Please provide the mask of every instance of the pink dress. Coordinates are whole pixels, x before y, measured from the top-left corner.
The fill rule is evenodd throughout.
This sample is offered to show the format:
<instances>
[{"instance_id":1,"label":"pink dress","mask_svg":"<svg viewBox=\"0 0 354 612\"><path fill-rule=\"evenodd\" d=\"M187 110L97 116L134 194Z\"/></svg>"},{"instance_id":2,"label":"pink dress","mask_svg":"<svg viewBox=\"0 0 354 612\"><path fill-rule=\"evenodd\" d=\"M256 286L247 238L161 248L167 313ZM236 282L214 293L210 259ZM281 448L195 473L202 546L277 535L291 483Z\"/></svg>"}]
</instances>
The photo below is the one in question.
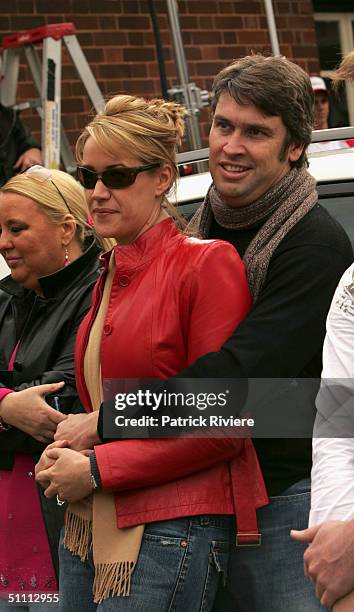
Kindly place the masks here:
<instances>
[{"instance_id":1,"label":"pink dress","mask_svg":"<svg viewBox=\"0 0 354 612\"><path fill-rule=\"evenodd\" d=\"M57 584L44 522L41 509L38 489L34 476L34 463L31 456L19 453L15 457L13 470L0 470L0 598L6 597L8 593L29 592L57 592ZM18 346L16 345L7 370L12 370L14 361ZM8 389L0 389L0 400L12 391ZM0 432L0 450L1 448L1 435L7 435Z\"/></svg>"}]
</instances>

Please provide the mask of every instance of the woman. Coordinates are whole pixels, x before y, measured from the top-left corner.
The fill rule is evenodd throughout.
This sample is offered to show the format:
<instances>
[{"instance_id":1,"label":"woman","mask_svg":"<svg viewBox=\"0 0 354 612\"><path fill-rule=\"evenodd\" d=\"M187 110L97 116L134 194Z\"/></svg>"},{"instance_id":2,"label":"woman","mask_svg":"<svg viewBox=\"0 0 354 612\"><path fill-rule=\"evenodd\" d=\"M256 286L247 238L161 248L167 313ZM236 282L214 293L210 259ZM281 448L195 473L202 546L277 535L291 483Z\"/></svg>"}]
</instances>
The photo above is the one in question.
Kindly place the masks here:
<instances>
[{"instance_id":1,"label":"woman","mask_svg":"<svg viewBox=\"0 0 354 612\"><path fill-rule=\"evenodd\" d=\"M86 235L86 206L82 188L73 178L64 172L34 166L27 171L12 178L0 189L0 250L12 273L0 282L0 469L1 487L0 512L0 610L7 609L7 593L20 593L23 597L11 600L23 604L43 601L38 597L41 592L52 594L57 590L56 575L58 534L63 518L54 512L57 507L42 496L41 505L34 477L34 463L47 443L52 442L57 424L66 419L66 413L79 408L74 373L74 339L79 324L89 308L91 292L99 273L98 255L101 247L92 236ZM44 398L48 394L52 396L46 403ZM34 594L27 598L26 593Z\"/></svg>"},{"instance_id":2,"label":"woman","mask_svg":"<svg viewBox=\"0 0 354 612\"><path fill-rule=\"evenodd\" d=\"M56 439L70 443L71 448L60 448L55 444L47 450L37 467L37 478L46 488L46 496L56 495L71 502L67 513L64 543L60 543L60 606L67 612L76 611L79 600L84 610L142 610L167 611L210 610L219 581L227 566L230 516L235 513L234 499L244 488L243 476L250 495L243 498L247 510L237 523L240 532L256 531L255 508L267 502L252 443L234 439L127 440L100 445L92 432L82 437L85 417L96 430L98 408L103 398L102 383L103 379L162 378L171 376L206 352L216 350L249 310L250 298L242 262L231 245L218 241L201 241L182 234L166 211L166 196L177 176L176 149L183 135L183 109L174 103L121 95L112 99L83 132L77 144L78 176L85 189L89 211L96 229L103 236L116 238L118 246L105 259L105 270L95 289L92 308L79 329L75 351L78 388L84 407L94 415L78 416L75 434L75 416L57 429ZM96 444L94 454L89 457L76 451L90 447ZM85 499L94 490L92 509ZM238 469L237 452L246 470Z\"/></svg>"}]
</instances>

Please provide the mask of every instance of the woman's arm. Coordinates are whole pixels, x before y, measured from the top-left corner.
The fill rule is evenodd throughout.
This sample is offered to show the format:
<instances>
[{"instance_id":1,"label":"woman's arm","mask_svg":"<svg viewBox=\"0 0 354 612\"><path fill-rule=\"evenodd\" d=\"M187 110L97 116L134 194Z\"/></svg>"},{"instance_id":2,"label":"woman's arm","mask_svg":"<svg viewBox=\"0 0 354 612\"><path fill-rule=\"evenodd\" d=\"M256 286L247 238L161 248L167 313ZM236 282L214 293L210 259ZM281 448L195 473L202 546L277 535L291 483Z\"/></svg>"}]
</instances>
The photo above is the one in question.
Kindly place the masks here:
<instances>
[{"instance_id":1,"label":"woman's arm","mask_svg":"<svg viewBox=\"0 0 354 612\"><path fill-rule=\"evenodd\" d=\"M22 383L23 373L13 372L14 392L6 395L0 402L0 415L4 421L12 426L11 430L1 433L1 448L3 452L38 452L43 449L36 442L47 443L52 440L58 424L66 419L65 413L76 409L79 403L76 390L74 366L74 348L76 332L81 321L89 306L89 292L79 306L69 329L64 330L59 340L53 348L51 362L48 358L46 370L39 375ZM57 411L43 399L48 394L54 394L59 396L61 411ZM43 393L42 385L47 389L54 389ZM56 385L63 380L64 385ZM43 338L43 342L49 341L47 338Z\"/></svg>"},{"instance_id":2,"label":"woman's arm","mask_svg":"<svg viewBox=\"0 0 354 612\"><path fill-rule=\"evenodd\" d=\"M31 387L22 391L10 393L3 398L0 403L0 417L6 424L16 428L22 432L31 436L40 443L47 443L52 440L58 424L67 418L67 417L51 407L46 403L44 399L46 395L55 393L60 391L63 386L63 382L49 384Z\"/></svg>"}]
</instances>

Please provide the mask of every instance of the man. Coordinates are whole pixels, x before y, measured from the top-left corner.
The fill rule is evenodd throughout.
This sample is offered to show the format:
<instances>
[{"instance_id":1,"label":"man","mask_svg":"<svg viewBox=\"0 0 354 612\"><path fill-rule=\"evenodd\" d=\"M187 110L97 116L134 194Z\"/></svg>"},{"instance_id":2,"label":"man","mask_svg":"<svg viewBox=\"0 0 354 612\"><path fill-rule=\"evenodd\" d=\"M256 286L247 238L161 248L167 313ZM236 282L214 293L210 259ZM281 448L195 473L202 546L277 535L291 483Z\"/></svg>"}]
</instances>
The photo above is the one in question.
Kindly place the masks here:
<instances>
[{"instance_id":1,"label":"man","mask_svg":"<svg viewBox=\"0 0 354 612\"><path fill-rule=\"evenodd\" d=\"M225 239L232 243L244 259L253 299L253 309L220 351L201 358L181 373L187 377L318 377L321 370L321 352L325 331L325 319L336 284L353 257L349 242L344 232L317 202L314 183L306 169L306 149L310 141L313 122L313 94L310 79L301 68L281 57L264 57L257 55L238 60L220 72L214 82L213 121L210 133L210 169L214 182L195 221L205 237ZM258 511L258 524L263 537L260 548L233 547L228 588L234 600L229 609L251 612L290 612L320 610L311 585L304 582L302 556L304 549L291 544L288 527L307 523L309 511L309 480L311 461L311 440L287 439L256 439L254 441L271 500L270 505ZM227 611L226 601L221 597L214 610ZM283 410L292 417L290 403L284 401ZM311 397L306 408L309 416L314 408Z\"/></svg>"},{"instance_id":2,"label":"man","mask_svg":"<svg viewBox=\"0 0 354 612\"><path fill-rule=\"evenodd\" d=\"M40 148L33 138L16 113L12 108L6 107L0 104L0 186L3 184L17 172L22 171L35 164L42 164L42 158Z\"/></svg>"},{"instance_id":3,"label":"man","mask_svg":"<svg viewBox=\"0 0 354 612\"><path fill-rule=\"evenodd\" d=\"M318 76L311 76L310 78L315 97L315 104L314 127L315 130L323 130L329 128L329 122L330 106L329 93L324 79ZM346 149L353 145L350 141L338 140L336 141L323 141L310 144L308 151L310 154L337 149Z\"/></svg>"},{"instance_id":4,"label":"man","mask_svg":"<svg viewBox=\"0 0 354 612\"><path fill-rule=\"evenodd\" d=\"M315 95L315 108L314 129L319 130L324 129L328 129L329 126L328 123L330 108L329 99L329 93L324 79L318 76L311 76L310 78L313 91Z\"/></svg>"},{"instance_id":5,"label":"man","mask_svg":"<svg viewBox=\"0 0 354 612\"><path fill-rule=\"evenodd\" d=\"M353 610L354 603L354 519L343 521L328 521L300 532L292 532L292 537L298 541L311 543L304 555L305 574L313 581L317 595L324 605L333 606L336 602L335 611ZM335 84L347 79L354 80L354 50L344 58L334 76ZM351 325L342 331L347 344L345 353L342 346L337 347L341 352L340 356L342 363L349 357L352 347L350 343L350 333L352 329ZM352 440L343 438L336 447L336 452L340 452L342 456L346 453L352 452ZM348 371L352 372L352 362L348 362ZM347 502L346 498L341 498L341 507ZM342 320L337 317L340 325ZM348 488L346 494L350 493Z\"/></svg>"}]
</instances>

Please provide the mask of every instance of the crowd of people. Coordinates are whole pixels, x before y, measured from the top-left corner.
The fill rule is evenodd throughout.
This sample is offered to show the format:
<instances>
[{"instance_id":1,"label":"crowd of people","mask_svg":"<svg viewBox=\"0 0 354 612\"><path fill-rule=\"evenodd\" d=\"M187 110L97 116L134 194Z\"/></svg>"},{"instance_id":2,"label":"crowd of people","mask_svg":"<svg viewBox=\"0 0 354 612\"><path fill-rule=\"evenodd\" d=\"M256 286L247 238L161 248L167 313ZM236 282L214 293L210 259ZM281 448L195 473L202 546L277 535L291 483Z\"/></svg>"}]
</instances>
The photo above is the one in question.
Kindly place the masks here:
<instances>
[{"instance_id":1,"label":"crowd of people","mask_svg":"<svg viewBox=\"0 0 354 612\"><path fill-rule=\"evenodd\" d=\"M323 376L319 397L330 379L352 378L353 251L345 230L319 205L315 181L308 171L307 153L314 123L315 80L286 58L252 55L236 60L217 74L213 86L209 165L213 181L204 202L187 226L167 198L177 178L176 154L183 137L185 108L174 102L123 95L114 96L83 130L76 144L77 178L41 166L40 150L31 140L29 149L17 151L10 167L23 172L4 178L0 193L0 252L11 270L0 286L0 612L32 610L153 612L294 612L333 609L339 612L354 609L353 445L350 439L322 436L321 403L318 399L314 441L296 438L239 438L226 429L221 436L196 437L108 439L103 430L102 405L106 380L159 379L165 393L183 379L231 378L242 384L249 379L298 379L297 391L286 387L278 403L284 419L296 423L294 412L301 403L301 415L313 423L323 359ZM337 79L354 78L354 53L343 60ZM318 387L302 394L301 379L318 379ZM262 402L265 416L273 403L272 394ZM242 400L233 407L234 415L242 414ZM311 453L314 457L312 499L311 486Z\"/></svg>"}]
</instances>

